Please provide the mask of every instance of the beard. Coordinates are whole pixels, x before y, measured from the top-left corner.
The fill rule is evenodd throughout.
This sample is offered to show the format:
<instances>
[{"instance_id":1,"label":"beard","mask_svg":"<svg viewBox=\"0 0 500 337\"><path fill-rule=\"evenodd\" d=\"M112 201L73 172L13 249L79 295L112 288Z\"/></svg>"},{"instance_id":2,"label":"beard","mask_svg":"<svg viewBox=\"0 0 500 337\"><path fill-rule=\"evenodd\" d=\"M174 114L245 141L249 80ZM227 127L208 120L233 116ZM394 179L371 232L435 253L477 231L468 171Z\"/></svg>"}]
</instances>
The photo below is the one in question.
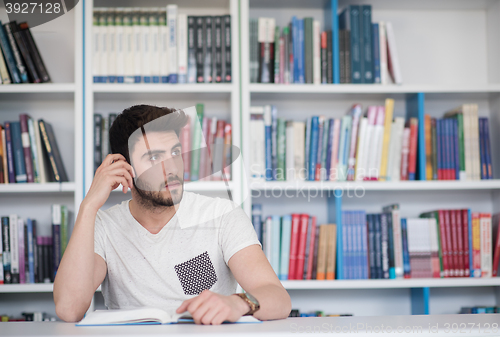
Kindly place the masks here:
<instances>
[{"instance_id":1,"label":"beard","mask_svg":"<svg viewBox=\"0 0 500 337\"><path fill-rule=\"evenodd\" d=\"M180 203L182 199L183 193L183 181L179 177L175 177L162 184L163 192L161 186L158 191L154 191L142 182L139 183L140 187L137 186L135 179L133 180L133 184L135 188L137 202L144 208L148 210L155 210L159 208L168 207L172 207ZM181 186L174 191L169 191L170 196L165 196L163 191L168 190L168 184L173 184L178 182Z\"/></svg>"}]
</instances>

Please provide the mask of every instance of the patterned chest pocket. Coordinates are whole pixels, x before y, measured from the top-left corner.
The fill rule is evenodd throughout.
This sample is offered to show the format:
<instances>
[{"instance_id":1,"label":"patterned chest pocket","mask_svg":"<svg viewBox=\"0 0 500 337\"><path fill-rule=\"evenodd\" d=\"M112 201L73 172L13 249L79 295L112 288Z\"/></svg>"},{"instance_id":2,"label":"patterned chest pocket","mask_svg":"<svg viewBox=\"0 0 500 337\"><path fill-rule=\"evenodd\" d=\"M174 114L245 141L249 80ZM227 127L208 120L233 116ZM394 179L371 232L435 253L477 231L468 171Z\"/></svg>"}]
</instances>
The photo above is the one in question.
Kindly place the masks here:
<instances>
[{"instance_id":1,"label":"patterned chest pocket","mask_svg":"<svg viewBox=\"0 0 500 337\"><path fill-rule=\"evenodd\" d=\"M184 292L187 295L197 295L206 289L210 289L217 281L217 276L214 268L207 251L185 262L174 266L175 270Z\"/></svg>"}]
</instances>

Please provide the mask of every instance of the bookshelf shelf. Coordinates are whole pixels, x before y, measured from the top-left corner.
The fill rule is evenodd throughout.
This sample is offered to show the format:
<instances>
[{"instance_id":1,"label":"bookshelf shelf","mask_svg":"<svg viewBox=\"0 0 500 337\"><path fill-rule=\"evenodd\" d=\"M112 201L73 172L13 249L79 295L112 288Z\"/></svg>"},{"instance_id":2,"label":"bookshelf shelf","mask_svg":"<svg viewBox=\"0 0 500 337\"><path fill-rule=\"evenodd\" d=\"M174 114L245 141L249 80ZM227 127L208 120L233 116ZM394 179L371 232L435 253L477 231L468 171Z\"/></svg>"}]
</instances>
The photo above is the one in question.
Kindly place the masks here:
<instances>
[{"instance_id":1,"label":"bookshelf shelf","mask_svg":"<svg viewBox=\"0 0 500 337\"><path fill-rule=\"evenodd\" d=\"M234 85L232 82L227 84L93 84L93 91L96 93L230 93L234 89Z\"/></svg>"},{"instance_id":2,"label":"bookshelf shelf","mask_svg":"<svg viewBox=\"0 0 500 337\"><path fill-rule=\"evenodd\" d=\"M251 190L276 190L280 189L291 190L333 190L337 189L346 190L392 191L416 191L420 190L424 191L443 190L451 191L454 190L500 190L500 180L465 181L411 181L389 182L380 182L376 181L370 182L356 182L304 181L286 181L254 182L250 183Z\"/></svg>"},{"instance_id":3,"label":"bookshelf shelf","mask_svg":"<svg viewBox=\"0 0 500 337\"><path fill-rule=\"evenodd\" d=\"M456 93L500 93L500 85L495 84L480 86L451 86L425 85L386 85L364 84L272 84L259 84L249 84L249 89L250 93L266 93L273 94L278 93L293 94L300 93L325 94L398 94L422 92L423 93L447 93L451 94Z\"/></svg>"},{"instance_id":4,"label":"bookshelf shelf","mask_svg":"<svg viewBox=\"0 0 500 337\"><path fill-rule=\"evenodd\" d=\"M428 287L432 288L443 287L477 287L500 286L500 277L494 277L492 278L460 278L438 279L427 278L421 279L377 280L325 280L321 281L315 280L293 280L281 281L283 285L286 289L305 289L309 290L318 289L377 289L410 288L417 288Z\"/></svg>"},{"instance_id":5,"label":"bookshelf shelf","mask_svg":"<svg viewBox=\"0 0 500 337\"><path fill-rule=\"evenodd\" d=\"M11 94L14 93L74 93L76 87L74 83L43 83L39 84L18 84L0 85L0 94L5 93Z\"/></svg>"},{"instance_id":6,"label":"bookshelf shelf","mask_svg":"<svg viewBox=\"0 0 500 337\"><path fill-rule=\"evenodd\" d=\"M42 184L36 183L14 184L0 184L0 193L50 193L69 192L71 193L75 191L75 186L76 186L74 182L66 182L62 183L46 183Z\"/></svg>"},{"instance_id":7,"label":"bookshelf shelf","mask_svg":"<svg viewBox=\"0 0 500 337\"><path fill-rule=\"evenodd\" d=\"M223 181L214 181L200 182L184 182L184 190L191 192L213 192L226 191L227 187ZM113 193L123 193L121 185L119 187L113 190ZM228 184L230 190L233 190L235 184L231 181L229 181Z\"/></svg>"},{"instance_id":8,"label":"bookshelf shelf","mask_svg":"<svg viewBox=\"0 0 500 337\"><path fill-rule=\"evenodd\" d=\"M53 293L53 283L36 283L34 284L6 284L0 285L0 293ZM102 291L100 285L96 292Z\"/></svg>"}]
</instances>

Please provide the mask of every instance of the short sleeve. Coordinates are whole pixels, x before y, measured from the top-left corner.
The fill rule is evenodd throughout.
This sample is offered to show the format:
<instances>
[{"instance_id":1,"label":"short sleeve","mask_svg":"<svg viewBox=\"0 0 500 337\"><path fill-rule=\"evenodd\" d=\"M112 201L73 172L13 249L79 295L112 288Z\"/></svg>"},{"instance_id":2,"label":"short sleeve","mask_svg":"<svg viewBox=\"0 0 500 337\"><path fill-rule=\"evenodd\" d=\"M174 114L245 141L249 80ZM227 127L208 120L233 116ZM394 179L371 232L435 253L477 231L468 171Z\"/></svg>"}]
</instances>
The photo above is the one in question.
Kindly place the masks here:
<instances>
[{"instance_id":1,"label":"short sleeve","mask_svg":"<svg viewBox=\"0 0 500 337\"><path fill-rule=\"evenodd\" d=\"M95 222L94 239L94 252L99 255L106 261L105 248L105 233L102 221L100 214L100 209L97 213Z\"/></svg>"},{"instance_id":2,"label":"short sleeve","mask_svg":"<svg viewBox=\"0 0 500 337\"><path fill-rule=\"evenodd\" d=\"M255 244L261 245L251 221L244 211L239 207L233 204L233 209L222 216L221 230L219 240L222 250L224 260L227 265L231 257L240 250L248 246Z\"/></svg>"}]
</instances>

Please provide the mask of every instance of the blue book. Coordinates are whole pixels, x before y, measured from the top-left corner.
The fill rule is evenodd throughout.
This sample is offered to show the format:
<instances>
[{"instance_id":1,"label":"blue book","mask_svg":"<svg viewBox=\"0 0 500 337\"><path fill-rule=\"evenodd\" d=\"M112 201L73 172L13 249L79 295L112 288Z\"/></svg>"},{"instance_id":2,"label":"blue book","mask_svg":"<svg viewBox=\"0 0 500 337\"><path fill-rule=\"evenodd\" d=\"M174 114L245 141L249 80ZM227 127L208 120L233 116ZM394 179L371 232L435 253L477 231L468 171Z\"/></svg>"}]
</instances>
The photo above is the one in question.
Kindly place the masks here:
<instances>
[{"instance_id":1,"label":"blue book","mask_svg":"<svg viewBox=\"0 0 500 337\"><path fill-rule=\"evenodd\" d=\"M350 279L349 265L350 261L349 262L348 248L349 246L347 241L348 239L348 221L346 211L342 211L342 220L343 226L342 231L337 234L341 235L342 241L342 249L338 251L342 251L343 269L344 280L345 279Z\"/></svg>"},{"instance_id":2,"label":"blue book","mask_svg":"<svg viewBox=\"0 0 500 337\"><path fill-rule=\"evenodd\" d=\"M332 41L333 75L333 83L336 84L340 83L340 55L339 36L338 32L339 28L339 20L337 11L338 7L338 0L330 0L330 8L332 9L330 15L332 22L331 26L333 31L332 37Z\"/></svg>"},{"instance_id":3,"label":"blue book","mask_svg":"<svg viewBox=\"0 0 500 337\"><path fill-rule=\"evenodd\" d=\"M356 279L362 279L363 277L363 270L364 266L362 256L363 258L363 247L362 240L363 240L361 224L360 217L360 211L354 211L353 214L353 221L355 225L356 231L355 230L356 250L356 264L357 266Z\"/></svg>"},{"instance_id":4,"label":"blue book","mask_svg":"<svg viewBox=\"0 0 500 337\"><path fill-rule=\"evenodd\" d=\"M339 28L342 30L350 30L350 44L351 48L350 52L351 62L351 75L352 83L362 83L361 66L362 61L361 58L361 43L360 20L360 11L361 9L359 5L350 5L339 15Z\"/></svg>"},{"instance_id":5,"label":"blue book","mask_svg":"<svg viewBox=\"0 0 500 337\"><path fill-rule=\"evenodd\" d=\"M408 120L413 117L418 119L418 128L417 137L418 141L417 148L417 166L416 171L418 175L414 179L422 180L426 180L426 173L425 132L424 109L424 97L425 97L423 93L417 93L419 94L409 95L406 101L406 105L407 109L406 114L406 119Z\"/></svg>"},{"instance_id":6,"label":"blue book","mask_svg":"<svg viewBox=\"0 0 500 337\"><path fill-rule=\"evenodd\" d=\"M299 57L298 57L300 53L299 46L299 29L298 20L296 16L292 16L292 35L293 47L292 45L293 51L293 67L294 71L293 73L294 83L299 83Z\"/></svg>"},{"instance_id":7,"label":"blue book","mask_svg":"<svg viewBox=\"0 0 500 337\"><path fill-rule=\"evenodd\" d=\"M373 54L373 82L378 84L381 83L380 59L380 52L379 29L379 24L377 23L373 23L372 26L372 42L373 48L372 46Z\"/></svg>"},{"instance_id":8,"label":"blue book","mask_svg":"<svg viewBox=\"0 0 500 337\"><path fill-rule=\"evenodd\" d=\"M331 159L332 151L334 131L333 129L334 123L334 119L329 119L328 122L329 125L328 130L328 141L327 145L326 166L326 180L330 180L330 169L331 163L332 157Z\"/></svg>"},{"instance_id":9,"label":"blue book","mask_svg":"<svg viewBox=\"0 0 500 337\"><path fill-rule=\"evenodd\" d=\"M13 53L7 36L4 28L0 20L0 48L3 52L4 59L9 72L12 83L21 83L21 79L20 74L17 68Z\"/></svg>"},{"instance_id":10,"label":"blue book","mask_svg":"<svg viewBox=\"0 0 500 337\"><path fill-rule=\"evenodd\" d=\"M312 117L308 117L310 118L307 118L306 126L305 147L305 157L306 175L306 179L310 180L309 179L309 175L311 170L309 158L310 157L310 153L311 133L311 129Z\"/></svg>"},{"instance_id":11,"label":"blue book","mask_svg":"<svg viewBox=\"0 0 500 337\"><path fill-rule=\"evenodd\" d=\"M291 235L292 219L291 215L286 215L282 217L281 232L281 242L280 267L279 280L288 280L289 262L290 245L291 241Z\"/></svg>"},{"instance_id":12,"label":"blue book","mask_svg":"<svg viewBox=\"0 0 500 337\"><path fill-rule=\"evenodd\" d=\"M441 126L441 121L440 119L436 119L436 137L437 147L436 145L437 151L437 162L438 180L442 180L443 162L442 151L442 147Z\"/></svg>"},{"instance_id":13,"label":"blue book","mask_svg":"<svg viewBox=\"0 0 500 337\"><path fill-rule=\"evenodd\" d=\"M484 118L484 123L483 121L485 144L485 152L487 171L487 179L493 179L493 175L491 157L491 149L489 133L489 123L488 118Z\"/></svg>"},{"instance_id":14,"label":"blue book","mask_svg":"<svg viewBox=\"0 0 500 337\"><path fill-rule=\"evenodd\" d=\"M323 180L321 178L321 168L325 167L323 162L322 164L323 143L324 134L325 130L325 120L324 116L320 116L318 120L318 139L316 163L314 170L315 174L315 180L318 173L320 178L319 180Z\"/></svg>"},{"instance_id":15,"label":"blue book","mask_svg":"<svg viewBox=\"0 0 500 337\"><path fill-rule=\"evenodd\" d=\"M7 164L8 176L9 183L15 183L16 181L14 165L14 157L12 144L11 123L9 122L5 122L4 127L5 131L6 147Z\"/></svg>"},{"instance_id":16,"label":"blue book","mask_svg":"<svg viewBox=\"0 0 500 337\"><path fill-rule=\"evenodd\" d=\"M393 231L392 216L392 212L387 212L389 213L384 213L385 215L387 225L388 249L389 274L389 278L391 279L395 279L396 277L395 267L394 246Z\"/></svg>"},{"instance_id":17,"label":"blue book","mask_svg":"<svg viewBox=\"0 0 500 337\"><path fill-rule=\"evenodd\" d=\"M372 41L372 34L371 5L362 5L360 15L360 32L361 42L360 40L361 48L360 47L361 54L361 79L362 83L374 83L373 68Z\"/></svg>"},{"instance_id":18,"label":"blue book","mask_svg":"<svg viewBox=\"0 0 500 337\"><path fill-rule=\"evenodd\" d=\"M30 283L35 283L35 276L34 255L33 228L33 224L32 220L28 217L26 227L27 225L27 241L28 247L26 248L28 252L28 261L29 271L27 281Z\"/></svg>"},{"instance_id":19,"label":"blue book","mask_svg":"<svg viewBox=\"0 0 500 337\"><path fill-rule=\"evenodd\" d=\"M352 116L347 115L342 118L339 149L338 156L338 181L345 181L347 177L347 168L350 145L350 138L352 123Z\"/></svg>"},{"instance_id":20,"label":"blue book","mask_svg":"<svg viewBox=\"0 0 500 337\"><path fill-rule=\"evenodd\" d=\"M402 218L401 221L402 246L403 250L403 264L404 276L409 278L411 271L408 246L407 229L407 225L406 218Z\"/></svg>"},{"instance_id":21,"label":"blue book","mask_svg":"<svg viewBox=\"0 0 500 337\"><path fill-rule=\"evenodd\" d=\"M14 163L15 173L16 178L15 179L16 183L27 183L27 177L25 164L24 157L24 152L22 144L21 131L20 122L10 122L11 131L12 147L14 159Z\"/></svg>"},{"instance_id":22,"label":"blue book","mask_svg":"<svg viewBox=\"0 0 500 337\"><path fill-rule=\"evenodd\" d=\"M361 234L361 255L362 269L361 278L364 279L368 279L368 246L367 248L368 243L367 228L366 219L366 215L365 211L359 211L358 214L358 221L360 226Z\"/></svg>"},{"instance_id":23,"label":"blue book","mask_svg":"<svg viewBox=\"0 0 500 337\"><path fill-rule=\"evenodd\" d=\"M381 218L381 214L375 214L374 218L375 224L375 253L376 269L377 279L381 279L385 277L383 277L382 256L382 237Z\"/></svg>"},{"instance_id":24,"label":"blue book","mask_svg":"<svg viewBox=\"0 0 500 337\"><path fill-rule=\"evenodd\" d=\"M328 180L327 177L326 165L328 153L329 129L330 124L328 119L325 118L323 122L323 135L322 146L321 163L320 180Z\"/></svg>"},{"instance_id":25,"label":"blue book","mask_svg":"<svg viewBox=\"0 0 500 337\"><path fill-rule=\"evenodd\" d=\"M311 120L311 135L310 144L309 157L309 161L308 180L313 181L315 180L315 171L317 156L318 149L319 123L319 119L317 116L313 116Z\"/></svg>"},{"instance_id":26,"label":"blue book","mask_svg":"<svg viewBox=\"0 0 500 337\"><path fill-rule=\"evenodd\" d=\"M305 83L305 56L304 35L304 20L302 19L298 19L299 35L299 41L298 39L299 47L299 52L298 56L299 56L298 64L299 70L298 68L299 76L299 82L297 83Z\"/></svg>"},{"instance_id":27,"label":"blue book","mask_svg":"<svg viewBox=\"0 0 500 337\"><path fill-rule=\"evenodd\" d=\"M265 177L267 181L273 181L272 153L272 126L271 109L268 105L264 109L264 114L265 136Z\"/></svg>"},{"instance_id":28,"label":"blue book","mask_svg":"<svg viewBox=\"0 0 500 337\"><path fill-rule=\"evenodd\" d=\"M257 235L258 240L262 243L262 205L260 204L253 204L252 207L252 222Z\"/></svg>"},{"instance_id":29,"label":"blue book","mask_svg":"<svg viewBox=\"0 0 500 337\"><path fill-rule=\"evenodd\" d=\"M369 265L369 269L370 279L374 279L377 278L376 266L376 262L375 239L375 226L373 216L374 218L374 214L367 214L366 217L368 232Z\"/></svg>"},{"instance_id":30,"label":"blue book","mask_svg":"<svg viewBox=\"0 0 500 337\"><path fill-rule=\"evenodd\" d=\"M279 275L280 271L280 255L281 233L281 220L280 216L274 215L272 216L271 235L271 241L272 239L271 246L271 265L276 274Z\"/></svg>"},{"instance_id":31,"label":"blue book","mask_svg":"<svg viewBox=\"0 0 500 337\"><path fill-rule=\"evenodd\" d=\"M278 137L277 136L277 124L278 126L277 110L276 106L272 105L271 108L271 132L272 130L271 146L272 164L273 180L277 180L278 165L277 164L278 161L277 156L277 146L278 148L277 141Z\"/></svg>"}]
</instances>

